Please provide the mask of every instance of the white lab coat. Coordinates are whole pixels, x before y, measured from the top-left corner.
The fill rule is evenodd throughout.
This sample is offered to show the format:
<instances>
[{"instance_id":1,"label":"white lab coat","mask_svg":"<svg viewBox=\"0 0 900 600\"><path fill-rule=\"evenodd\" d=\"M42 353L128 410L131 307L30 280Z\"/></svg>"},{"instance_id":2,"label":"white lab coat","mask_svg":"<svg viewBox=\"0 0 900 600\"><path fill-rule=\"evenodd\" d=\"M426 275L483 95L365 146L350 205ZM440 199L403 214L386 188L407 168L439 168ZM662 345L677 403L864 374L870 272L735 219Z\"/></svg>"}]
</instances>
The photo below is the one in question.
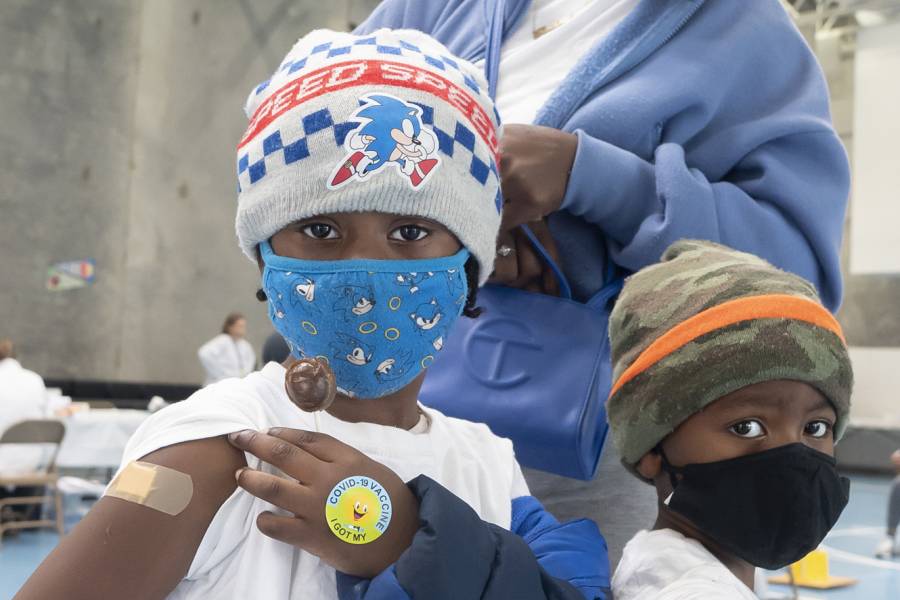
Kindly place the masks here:
<instances>
[{"instance_id":1,"label":"white lab coat","mask_svg":"<svg viewBox=\"0 0 900 600\"><path fill-rule=\"evenodd\" d=\"M198 357L206 372L204 386L231 377L243 377L255 370L256 360L255 352L251 344L244 339L234 339L230 335L223 333L216 336L204 344L198 351Z\"/></svg>"},{"instance_id":2,"label":"white lab coat","mask_svg":"<svg viewBox=\"0 0 900 600\"><path fill-rule=\"evenodd\" d=\"M22 367L18 361L12 358L0 360L0 436L11 426L22 421L34 419L42 419L46 417L47 403L46 387L41 376ZM22 445L5 445L0 448L0 473L7 475L28 472L41 466L49 455L48 450L42 446Z\"/></svg>"}]
</instances>

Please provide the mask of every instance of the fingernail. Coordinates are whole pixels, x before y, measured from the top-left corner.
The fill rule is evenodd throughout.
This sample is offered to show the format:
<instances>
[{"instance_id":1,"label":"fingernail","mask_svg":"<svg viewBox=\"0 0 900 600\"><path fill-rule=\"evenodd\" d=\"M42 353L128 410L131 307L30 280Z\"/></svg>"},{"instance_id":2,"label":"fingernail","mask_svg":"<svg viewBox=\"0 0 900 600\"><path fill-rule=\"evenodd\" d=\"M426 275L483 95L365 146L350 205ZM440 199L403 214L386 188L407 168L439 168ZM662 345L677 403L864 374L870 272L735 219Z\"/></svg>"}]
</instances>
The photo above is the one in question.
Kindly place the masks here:
<instances>
[{"instance_id":1,"label":"fingernail","mask_svg":"<svg viewBox=\"0 0 900 600\"><path fill-rule=\"evenodd\" d=\"M235 472L235 477L236 481L240 482L240 477L243 471L244 471L248 469L248 467L244 467L237 469Z\"/></svg>"},{"instance_id":2,"label":"fingernail","mask_svg":"<svg viewBox=\"0 0 900 600\"><path fill-rule=\"evenodd\" d=\"M249 437L252 432L248 429L235 432L228 434L229 439L233 442L240 444L246 443Z\"/></svg>"}]
</instances>

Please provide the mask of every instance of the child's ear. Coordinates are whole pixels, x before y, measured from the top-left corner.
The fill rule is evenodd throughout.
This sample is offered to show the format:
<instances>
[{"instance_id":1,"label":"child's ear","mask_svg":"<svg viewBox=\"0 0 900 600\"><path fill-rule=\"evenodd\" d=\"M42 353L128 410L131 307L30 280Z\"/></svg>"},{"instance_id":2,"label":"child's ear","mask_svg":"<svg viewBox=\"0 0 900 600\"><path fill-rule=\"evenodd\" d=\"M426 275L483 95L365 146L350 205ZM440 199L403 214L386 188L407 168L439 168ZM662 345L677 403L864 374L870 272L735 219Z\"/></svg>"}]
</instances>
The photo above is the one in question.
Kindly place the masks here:
<instances>
[{"instance_id":1,"label":"child's ear","mask_svg":"<svg viewBox=\"0 0 900 600\"><path fill-rule=\"evenodd\" d=\"M638 473L647 480L653 481L662 471L662 456L657 450L651 450L642 457L636 465L635 467Z\"/></svg>"}]
</instances>

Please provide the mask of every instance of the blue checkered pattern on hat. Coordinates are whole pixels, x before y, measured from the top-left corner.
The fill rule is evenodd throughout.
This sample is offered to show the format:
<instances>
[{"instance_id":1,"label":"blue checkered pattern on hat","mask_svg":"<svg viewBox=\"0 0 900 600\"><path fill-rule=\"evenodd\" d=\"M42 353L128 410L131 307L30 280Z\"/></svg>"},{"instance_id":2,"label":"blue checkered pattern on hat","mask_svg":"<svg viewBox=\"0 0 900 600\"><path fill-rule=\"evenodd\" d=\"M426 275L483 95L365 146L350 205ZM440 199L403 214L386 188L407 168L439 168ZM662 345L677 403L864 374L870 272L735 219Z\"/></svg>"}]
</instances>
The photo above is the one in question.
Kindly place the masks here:
<instances>
[{"instance_id":1,"label":"blue checkered pattern on hat","mask_svg":"<svg viewBox=\"0 0 900 600\"><path fill-rule=\"evenodd\" d=\"M328 108L323 108L300 117L303 125L304 136L285 144L280 130L272 131L262 139L263 156L254 162L250 162L250 152L246 151L240 155L237 164L238 190L242 192L240 177L247 171L250 185L264 178L267 174L266 159L277 152L283 157L283 164L290 164L311 157L308 141L309 136L326 132L332 135L336 146L343 146L347 135L361 125L357 122L350 121L335 123ZM493 157L480 158L475 151L476 134L466 125L457 119L453 133L444 130L434 124L434 107L420 102L415 102L422 110L421 118L423 123L431 127L437 138L439 152L451 158L457 153L465 153L471 156L469 173L480 185L485 185L491 175L499 178L499 174Z\"/></svg>"},{"instance_id":2,"label":"blue checkered pattern on hat","mask_svg":"<svg viewBox=\"0 0 900 600\"><path fill-rule=\"evenodd\" d=\"M470 74L461 69L457 61L448 56L431 54L408 42L400 41L398 45L379 44L374 35L356 40L349 44L334 46L332 42L326 42L314 46L308 54L298 57L292 57L281 64L276 73L286 73L291 74L308 66L313 66L317 62L336 57L347 58L352 58L363 52L371 58L371 46L375 47L376 53L388 59L392 56L416 57L420 59L426 64L441 71L450 69L459 74L464 84L472 91L477 94L486 96L487 93ZM265 90L270 79L258 85L254 92L257 96Z\"/></svg>"}]
</instances>

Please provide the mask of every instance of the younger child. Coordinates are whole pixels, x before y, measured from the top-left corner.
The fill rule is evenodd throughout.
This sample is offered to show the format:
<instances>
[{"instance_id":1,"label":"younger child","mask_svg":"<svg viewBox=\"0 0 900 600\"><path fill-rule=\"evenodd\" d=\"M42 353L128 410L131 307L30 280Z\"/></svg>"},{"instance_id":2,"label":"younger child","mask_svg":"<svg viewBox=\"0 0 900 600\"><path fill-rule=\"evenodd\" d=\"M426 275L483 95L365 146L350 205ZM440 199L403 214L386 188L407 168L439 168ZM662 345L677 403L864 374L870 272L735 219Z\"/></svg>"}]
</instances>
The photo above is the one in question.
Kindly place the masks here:
<instances>
[{"instance_id":1,"label":"younger child","mask_svg":"<svg viewBox=\"0 0 900 600\"><path fill-rule=\"evenodd\" d=\"M270 318L296 358L314 357L331 365L339 393L326 412L303 413L285 393L285 366L271 362L247 377L226 379L150 416L129 442L118 477L92 511L46 560L21 591L19 598L336 599L343 582L335 570L362 578L341 587L341 597L390 598L603 598L608 582L605 546L594 524L583 521L560 526L531 498L509 441L494 436L486 426L447 417L416 402L423 378L458 316L476 316L475 291L491 274L501 210L497 165L497 120L481 73L420 32L382 30L365 37L327 31L312 32L297 43L270 80L255 88L248 101L249 126L237 149L239 192L236 227L241 250L262 270L260 295L267 300Z\"/></svg>"},{"instance_id":2,"label":"younger child","mask_svg":"<svg viewBox=\"0 0 900 600\"><path fill-rule=\"evenodd\" d=\"M821 304L813 286L802 278L776 269L762 259L709 242L681 241L668 248L660 263L640 271L628 280L609 321L615 376L607 410L614 439L626 467L656 487L659 500L658 518L652 530L639 532L626 546L612 584L616 600L703 598L753 599L754 568L776 569L795 562L817 546L836 521L848 500L849 481L837 474L832 449L847 423L853 374L841 330L835 319Z\"/></svg>"}]
</instances>

